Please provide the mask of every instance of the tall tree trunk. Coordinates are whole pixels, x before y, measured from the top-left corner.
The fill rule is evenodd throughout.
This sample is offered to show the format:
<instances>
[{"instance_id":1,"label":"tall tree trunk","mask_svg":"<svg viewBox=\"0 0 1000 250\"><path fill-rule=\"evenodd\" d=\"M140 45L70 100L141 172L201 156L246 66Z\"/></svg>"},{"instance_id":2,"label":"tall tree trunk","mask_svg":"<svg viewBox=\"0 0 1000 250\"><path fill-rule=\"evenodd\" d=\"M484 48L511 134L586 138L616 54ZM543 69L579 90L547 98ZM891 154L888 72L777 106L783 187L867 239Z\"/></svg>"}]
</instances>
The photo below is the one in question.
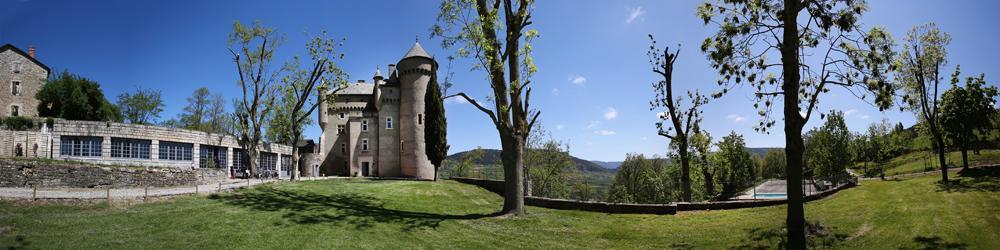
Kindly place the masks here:
<instances>
[{"instance_id":1,"label":"tall tree trunk","mask_svg":"<svg viewBox=\"0 0 1000 250\"><path fill-rule=\"evenodd\" d=\"M968 169L969 168L968 157L968 145L967 141L962 140L964 141L959 143L961 144L959 145L962 157L963 165L962 171L963 170L964 171Z\"/></svg>"},{"instance_id":2,"label":"tall tree trunk","mask_svg":"<svg viewBox=\"0 0 1000 250\"><path fill-rule=\"evenodd\" d=\"M299 153L300 153L298 148L296 144L299 139L301 131L293 129L293 137L291 142L292 150L292 157L291 155L292 160L289 171L290 171L290 180L296 180L300 179L299 159L300 159ZM297 127L299 124L293 124L293 128Z\"/></svg>"},{"instance_id":3,"label":"tall tree trunk","mask_svg":"<svg viewBox=\"0 0 1000 250\"><path fill-rule=\"evenodd\" d=\"M247 150L247 154L250 165L250 176L249 178L259 177L259 164L258 160L259 152L255 147Z\"/></svg>"},{"instance_id":4,"label":"tall tree trunk","mask_svg":"<svg viewBox=\"0 0 1000 250\"><path fill-rule=\"evenodd\" d=\"M689 163L689 155L687 147L687 138L682 138L680 144L679 152L681 163L681 173L682 195L682 201L690 202L692 198L691 180L689 172L690 172Z\"/></svg>"},{"instance_id":5,"label":"tall tree trunk","mask_svg":"<svg viewBox=\"0 0 1000 250\"><path fill-rule=\"evenodd\" d=\"M948 174L947 169L948 167L946 161L945 151L943 139L940 133L932 133L938 156L939 163L942 174L942 183L947 185L948 181Z\"/></svg>"},{"instance_id":6,"label":"tall tree trunk","mask_svg":"<svg viewBox=\"0 0 1000 250\"><path fill-rule=\"evenodd\" d=\"M781 48L783 83L782 88L784 93L784 123L786 150L786 190L788 202L786 221L786 226L788 234L788 249L806 249L805 224L802 190L802 177L804 144L801 133L805 120L800 113L799 101L800 80L799 69L799 50L800 44L797 20L801 2L797 0L785 0L783 23L783 36Z\"/></svg>"},{"instance_id":7,"label":"tall tree trunk","mask_svg":"<svg viewBox=\"0 0 1000 250\"><path fill-rule=\"evenodd\" d=\"M702 173L704 177L706 192L707 196L711 197L714 196L714 183L713 176L708 170L703 167L702 172Z\"/></svg>"},{"instance_id":8,"label":"tall tree trunk","mask_svg":"<svg viewBox=\"0 0 1000 250\"><path fill-rule=\"evenodd\" d=\"M509 130L502 130L500 135L503 149L501 153L504 175L505 184L504 203L501 213L505 214L524 215L523 165L524 142L522 138Z\"/></svg>"}]
</instances>

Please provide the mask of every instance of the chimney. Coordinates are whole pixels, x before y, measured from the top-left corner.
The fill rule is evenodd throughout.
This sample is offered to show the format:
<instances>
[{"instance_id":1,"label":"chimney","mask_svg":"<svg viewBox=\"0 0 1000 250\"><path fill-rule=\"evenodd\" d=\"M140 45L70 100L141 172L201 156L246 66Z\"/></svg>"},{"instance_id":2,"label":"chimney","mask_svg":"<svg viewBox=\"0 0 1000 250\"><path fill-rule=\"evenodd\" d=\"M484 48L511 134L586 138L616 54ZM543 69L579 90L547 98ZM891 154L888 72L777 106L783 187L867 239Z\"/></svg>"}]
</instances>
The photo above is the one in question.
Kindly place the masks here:
<instances>
[{"instance_id":1,"label":"chimney","mask_svg":"<svg viewBox=\"0 0 1000 250\"><path fill-rule=\"evenodd\" d=\"M396 69L396 65L394 64L388 64L388 72L387 72L390 77L394 74Z\"/></svg>"},{"instance_id":2,"label":"chimney","mask_svg":"<svg viewBox=\"0 0 1000 250\"><path fill-rule=\"evenodd\" d=\"M28 53L31 58L35 58L35 52L36 50L34 46L30 44Z\"/></svg>"}]
</instances>

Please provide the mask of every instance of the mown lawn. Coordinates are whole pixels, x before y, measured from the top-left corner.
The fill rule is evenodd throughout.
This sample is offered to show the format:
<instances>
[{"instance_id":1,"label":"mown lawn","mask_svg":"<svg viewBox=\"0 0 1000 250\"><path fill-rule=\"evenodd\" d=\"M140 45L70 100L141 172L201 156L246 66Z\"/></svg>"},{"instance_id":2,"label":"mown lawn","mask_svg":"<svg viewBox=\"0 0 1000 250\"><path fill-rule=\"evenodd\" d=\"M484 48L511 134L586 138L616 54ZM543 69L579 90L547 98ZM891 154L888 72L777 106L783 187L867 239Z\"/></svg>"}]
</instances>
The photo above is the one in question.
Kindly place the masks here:
<instances>
[{"instance_id":1,"label":"mown lawn","mask_svg":"<svg viewBox=\"0 0 1000 250\"><path fill-rule=\"evenodd\" d=\"M529 215L522 218L497 218L489 215L500 208L501 198L482 189L450 181L430 182L404 181L326 180L267 185L218 196L185 197L130 206L89 205L85 206L46 205L0 202L0 246L14 246L27 243L29 248L88 249L101 248L216 249L277 248L285 249L400 248L451 248L614 249L691 247L714 249L758 243L748 239L751 229L775 230L782 225L785 206L723 211L686 212L675 215L619 215L529 207ZM807 218L832 228L834 247L875 249L914 248L930 244L988 249L1000 248L1000 179L995 168L977 172L979 177L962 177L961 182L946 190L936 184L937 177L932 175L901 181L866 181L860 186L807 205Z\"/></svg>"},{"instance_id":2,"label":"mown lawn","mask_svg":"<svg viewBox=\"0 0 1000 250\"><path fill-rule=\"evenodd\" d=\"M938 164L937 154L930 151L919 151L905 154L892 159L885 164L885 176L912 173L939 170ZM1000 164L1000 150L993 149L982 150L978 156L971 151L968 152L970 166L983 165ZM962 167L961 151L953 151L946 154L946 160L950 167ZM857 163L854 168L863 170L864 163ZM869 167L874 167L873 163L868 163Z\"/></svg>"}]
</instances>

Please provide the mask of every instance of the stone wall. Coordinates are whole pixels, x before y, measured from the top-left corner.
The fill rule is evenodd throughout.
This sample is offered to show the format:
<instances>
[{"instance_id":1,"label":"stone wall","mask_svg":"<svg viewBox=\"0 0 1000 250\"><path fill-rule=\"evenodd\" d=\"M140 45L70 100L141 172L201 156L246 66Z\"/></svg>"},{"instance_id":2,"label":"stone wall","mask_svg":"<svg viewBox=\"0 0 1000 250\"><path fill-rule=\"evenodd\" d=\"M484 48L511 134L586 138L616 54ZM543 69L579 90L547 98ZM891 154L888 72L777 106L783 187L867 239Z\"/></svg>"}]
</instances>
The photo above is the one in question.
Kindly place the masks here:
<instances>
[{"instance_id":1,"label":"stone wall","mask_svg":"<svg viewBox=\"0 0 1000 250\"><path fill-rule=\"evenodd\" d=\"M11 106L19 106L19 116L32 117L37 116L37 108L39 101L35 98L35 94L39 91L46 81L49 74L48 70L40 65L36 64L30 59L24 55L11 50L0 51L0 116L11 116ZM19 82L19 92L15 96L12 89L15 81ZM14 72L13 64L21 64L19 72Z\"/></svg>"},{"instance_id":2,"label":"stone wall","mask_svg":"<svg viewBox=\"0 0 1000 250\"><path fill-rule=\"evenodd\" d=\"M28 187L51 188L110 188L143 187L147 186L156 187L191 185L215 182L225 179L227 175L224 171L211 169L185 170L166 168L152 168L148 169L134 168L101 166L75 162L40 160L20 160L0 159L0 187Z\"/></svg>"},{"instance_id":3,"label":"stone wall","mask_svg":"<svg viewBox=\"0 0 1000 250\"><path fill-rule=\"evenodd\" d=\"M578 210L611 213L669 214L674 214L678 211L713 210L720 210L781 205L787 203L787 199L717 201L713 202L677 202L666 204L630 204L582 201L526 196L525 201L526 205L558 209ZM500 195L504 195L504 181L469 178L453 177L452 180L480 187ZM842 190L857 186L856 182L847 182L832 189L806 196L805 201L811 201L825 198Z\"/></svg>"}]
</instances>

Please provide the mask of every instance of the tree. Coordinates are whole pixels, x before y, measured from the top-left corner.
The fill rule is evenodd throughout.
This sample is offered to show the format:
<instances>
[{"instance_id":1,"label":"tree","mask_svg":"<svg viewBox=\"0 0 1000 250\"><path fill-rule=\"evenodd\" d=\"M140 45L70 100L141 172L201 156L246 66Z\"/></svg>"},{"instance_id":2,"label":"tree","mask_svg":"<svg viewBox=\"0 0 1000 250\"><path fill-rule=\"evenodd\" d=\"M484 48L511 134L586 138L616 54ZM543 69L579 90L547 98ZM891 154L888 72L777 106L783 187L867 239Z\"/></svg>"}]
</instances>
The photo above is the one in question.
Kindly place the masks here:
<instances>
[{"instance_id":1,"label":"tree","mask_svg":"<svg viewBox=\"0 0 1000 250\"><path fill-rule=\"evenodd\" d=\"M663 79L653 83L655 97L650 103L650 110L655 111L666 107L666 111L659 115L660 120L656 124L658 134L667 138L677 145L676 152L680 163L681 171L680 175L682 194L681 200L686 202L691 201L692 190L691 186L689 145L689 134L698 133L698 125L701 120L699 107L707 103L707 99L698 92L687 91L687 95L691 102L687 108L683 108L678 105L683 101L682 96L674 97L672 76L675 62L679 53L679 49L671 53L668 46L661 50L656 47L656 41L650 33L651 44L647 53L653 72L657 73ZM670 121L671 125L665 129L664 122Z\"/></svg>"},{"instance_id":2,"label":"tree","mask_svg":"<svg viewBox=\"0 0 1000 250\"><path fill-rule=\"evenodd\" d=\"M250 162L250 176L257 176L259 145L263 136L262 127L273 106L277 89L274 85L275 79L280 72L271 72L270 67L274 53L280 41L273 29L264 27L257 21L251 26L246 26L236 21L228 40L229 48L239 76L238 80L242 93L242 98L237 100L237 107L234 111L236 122L237 141L242 148L247 151Z\"/></svg>"},{"instance_id":3,"label":"tree","mask_svg":"<svg viewBox=\"0 0 1000 250\"><path fill-rule=\"evenodd\" d=\"M447 121L443 101L443 92L437 81L437 77L433 76L427 87L424 98L425 119L424 132L424 136L426 147L425 152L429 160L435 167L435 181L437 178L437 172L447 155L449 147L447 143ZM444 84L448 84L448 78Z\"/></svg>"},{"instance_id":4,"label":"tree","mask_svg":"<svg viewBox=\"0 0 1000 250\"><path fill-rule=\"evenodd\" d=\"M63 118L69 120L104 121L122 121L122 116L118 109L106 99L98 82L73 74L68 71L64 71L48 80L36 94L35 98L40 101L37 107L40 116L45 117Z\"/></svg>"},{"instance_id":5,"label":"tree","mask_svg":"<svg viewBox=\"0 0 1000 250\"><path fill-rule=\"evenodd\" d=\"M702 174L702 181L705 188L703 193L707 199L715 195L713 176L715 171L715 167L709 159L711 146L712 146L712 137L707 131L703 131L699 129L697 133L692 134L690 139L691 155L691 162L700 169Z\"/></svg>"},{"instance_id":6,"label":"tree","mask_svg":"<svg viewBox=\"0 0 1000 250\"><path fill-rule=\"evenodd\" d=\"M294 57L292 62L287 63L281 71L289 73L281 79L282 85L276 86L281 96L280 101L274 108L275 113L273 122L277 123L275 134L292 146L292 172L290 178L294 180L298 179L300 174L298 149L295 145L301 137L304 126L312 123L310 116L317 108L321 102L334 103L335 94L347 86L346 75L334 62L335 59L343 59L343 54L336 51L337 41L328 37L325 31L320 36L314 37L306 44L311 63L310 67L303 70L298 56ZM326 92L329 88L334 88L331 94ZM270 128L267 133L272 133Z\"/></svg>"},{"instance_id":7,"label":"tree","mask_svg":"<svg viewBox=\"0 0 1000 250\"><path fill-rule=\"evenodd\" d=\"M501 214L524 215L524 161L525 141L540 112L530 109L530 78L537 70L530 55L532 50L531 42L539 33L535 30L524 30L532 23L531 16L534 0L443 0L437 18L438 24L433 26L431 36L439 36L443 38L442 44L446 49L460 44L458 55L478 59L477 68L486 70L493 93L490 98L494 105L492 110L487 108L466 94L461 92L444 98L461 96L488 116L498 131L502 149L501 156L503 165L505 185L504 203Z\"/></svg>"},{"instance_id":8,"label":"tree","mask_svg":"<svg viewBox=\"0 0 1000 250\"><path fill-rule=\"evenodd\" d=\"M168 120L163 123L165 126L181 128L206 132L211 133L230 133L232 125L232 115L225 111L225 102L223 97L219 94L212 94L206 87L201 87L192 92L192 95L186 99L188 103L175 119Z\"/></svg>"},{"instance_id":9,"label":"tree","mask_svg":"<svg viewBox=\"0 0 1000 250\"><path fill-rule=\"evenodd\" d=\"M893 151L891 134L888 120L884 119L879 123L874 123L869 125L866 133L862 137L864 141L861 146L862 158L865 162L867 175L873 175L875 172L884 177L884 163L890 159L893 154L892 151ZM875 164L875 171L868 171L867 162L871 162Z\"/></svg>"},{"instance_id":10,"label":"tree","mask_svg":"<svg viewBox=\"0 0 1000 250\"><path fill-rule=\"evenodd\" d=\"M903 97L903 108L913 111L917 115L918 120L925 122L932 137L932 147L937 153L942 176L942 183L948 183L947 163L945 157L945 148L944 137L941 127L939 101L939 89L941 78L940 73L941 69L947 62L947 52L945 48L950 42L950 35L940 31L934 23L913 27L906 36L903 51L895 62L897 69L896 78L905 93Z\"/></svg>"},{"instance_id":11,"label":"tree","mask_svg":"<svg viewBox=\"0 0 1000 250\"><path fill-rule=\"evenodd\" d=\"M123 93L118 96L117 106L126 122L134 124L150 124L155 122L154 120L160 118L159 113L163 111L164 104L162 100L160 91L154 90L137 88L135 93Z\"/></svg>"},{"instance_id":12,"label":"tree","mask_svg":"<svg viewBox=\"0 0 1000 250\"><path fill-rule=\"evenodd\" d=\"M762 119L755 128L764 133L778 120L772 112L774 102L780 97L786 149L786 184L788 199L786 224L790 248L805 248L805 224L801 186L804 143L802 139L802 129L812 116L821 94L829 91L832 86L840 86L865 99L867 91L874 94L875 104L881 109L891 107L894 89L885 79L892 53L892 37L880 27L863 33L858 21L867 8L866 1L813 0L809 1L789 0L771 0L749 1L714 0L698 6L698 14L707 26L709 22L720 27L717 32L704 40L701 48L720 75L719 84L725 87L712 97L720 97L731 88L747 83L755 89L755 106Z\"/></svg>"},{"instance_id":13,"label":"tree","mask_svg":"<svg viewBox=\"0 0 1000 250\"><path fill-rule=\"evenodd\" d=\"M996 86L985 86L985 77L982 73L978 78L968 77L964 88L958 85L960 69L956 66L956 72L952 75L951 88L942 94L941 101L941 124L946 135L962 153L963 170L968 169L968 149L977 141L989 134L990 120L997 113L994 108L995 102L994 98L999 94Z\"/></svg>"},{"instance_id":14,"label":"tree","mask_svg":"<svg viewBox=\"0 0 1000 250\"><path fill-rule=\"evenodd\" d=\"M844 119L843 112L837 111L832 111L826 118L825 123L820 127L810 132L805 140L805 153L806 169L811 170L811 176L829 179L836 177L842 176L845 172L846 167L851 164L849 147L850 139L850 132L846 126Z\"/></svg>"},{"instance_id":15,"label":"tree","mask_svg":"<svg viewBox=\"0 0 1000 250\"><path fill-rule=\"evenodd\" d=\"M755 165L750 154L746 149L744 140L742 136L733 131L716 144L718 150L715 164L719 167L717 170L716 180L722 185L721 197L731 197L737 194L744 189L752 186L755 180Z\"/></svg>"},{"instance_id":16,"label":"tree","mask_svg":"<svg viewBox=\"0 0 1000 250\"><path fill-rule=\"evenodd\" d=\"M669 203L673 195L670 188L673 184L672 180L667 174L667 160L655 156L649 160L643 154L627 154L625 159L620 166L609 188L608 201L620 203L645 203L656 204Z\"/></svg>"},{"instance_id":17,"label":"tree","mask_svg":"<svg viewBox=\"0 0 1000 250\"><path fill-rule=\"evenodd\" d=\"M787 164L784 150L776 149L769 149L766 153L763 159L762 166L762 178L771 178L784 179L784 170Z\"/></svg>"}]
</instances>

